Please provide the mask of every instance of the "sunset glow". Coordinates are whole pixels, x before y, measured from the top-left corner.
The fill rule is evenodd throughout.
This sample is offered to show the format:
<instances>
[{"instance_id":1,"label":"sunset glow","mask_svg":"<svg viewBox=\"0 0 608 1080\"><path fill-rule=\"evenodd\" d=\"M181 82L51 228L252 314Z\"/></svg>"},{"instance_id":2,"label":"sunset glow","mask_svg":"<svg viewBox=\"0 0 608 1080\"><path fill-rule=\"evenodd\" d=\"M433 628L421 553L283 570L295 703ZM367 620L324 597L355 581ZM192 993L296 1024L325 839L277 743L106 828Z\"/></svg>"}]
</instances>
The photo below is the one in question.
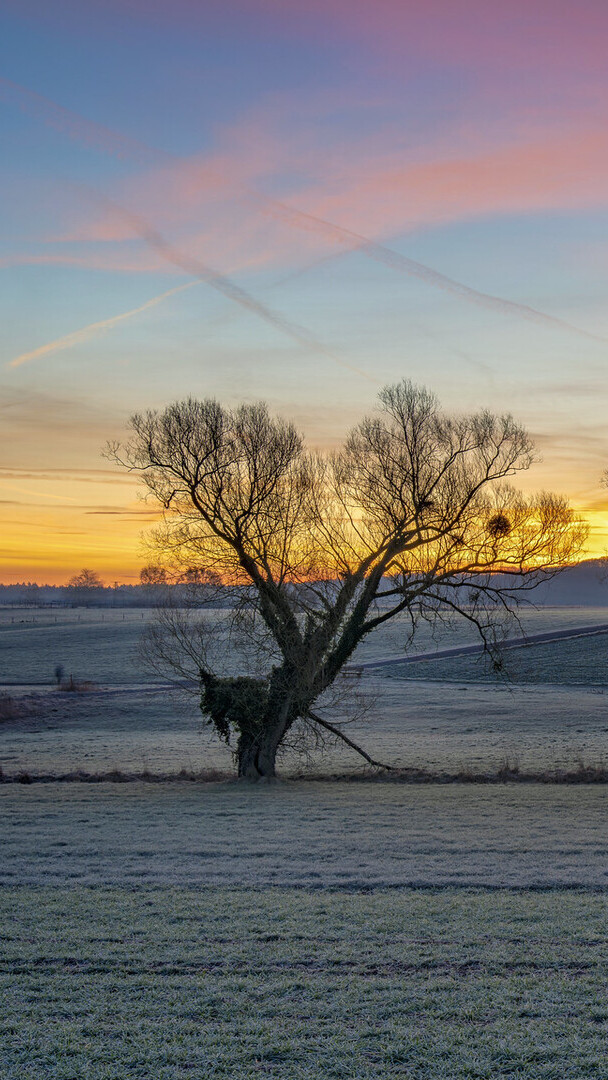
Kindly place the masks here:
<instances>
[{"instance_id":1,"label":"sunset glow","mask_svg":"<svg viewBox=\"0 0 608 1080\"><path fill-rule=\"evenodd\" d=\"M332 448L373 404L380 386L406 377L429 386L450 411L509 411L525 424L537 444L539 461L523 479L527 492L548 488L566 496L591 525L586 558L608 551L608 491L600 481L608 462L608 138L606 134L608 6L593 0L575 6L554 0L489 5L478 0L379 0L178 2L7 0L0 52L0 121L3 147L0 263L3 326L0 386L0 580L62 583L84 566L92 566L107 583L136 581L147 556L141 535L158 512L140 499L138 483L100 456L106 441L124 437L128 415L185 396L216 397L228 405L264 398L272 410L293 419L313 446Z\"/></svg>"}]
</instances>

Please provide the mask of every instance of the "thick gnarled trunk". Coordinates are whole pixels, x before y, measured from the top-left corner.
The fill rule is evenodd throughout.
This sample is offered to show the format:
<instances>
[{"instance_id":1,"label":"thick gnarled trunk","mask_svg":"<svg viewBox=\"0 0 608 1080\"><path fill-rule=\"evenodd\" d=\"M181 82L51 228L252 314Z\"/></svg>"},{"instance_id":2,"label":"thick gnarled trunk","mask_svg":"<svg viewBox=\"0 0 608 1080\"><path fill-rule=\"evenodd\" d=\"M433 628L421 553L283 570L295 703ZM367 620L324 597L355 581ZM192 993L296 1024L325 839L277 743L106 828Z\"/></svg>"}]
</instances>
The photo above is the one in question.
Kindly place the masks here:
<instances>
[{"instance_id":1,"label":"thick gnarled trunk","mask_svg":"<svg viewBox=\"0 0 608 1080\"><path fill-rule=\"evenodd\" d=\"M276 777L276 753L286 734L296 719L302 706L300 699L296 694L294 670L274 669L270 679L250 677L217 677L201 668L201 711L223 740L230 744L231 735L237 735L236 752L237 774L240 779L255 780L271 780Z\"/></svg>"},{"instance_id":2,"label":"thick gnarled trunk","mask_svg":"<svg viewBox=\"0 0 608 1080\"><path fill-rule=\"evenodd\" d=\"M273 672L265 693L259 699L264 710L257 712L253 721L242 713L236 725L239 731L236 755L239 779L255 780L273 780L276 776L276 758L278 750L289 730L297 718L301 705L300 696L296 692L296 677L293 669L277 668Z\"/></svg>"},{"instance_id":3,"label":"thick gnarled trunk","mask_svg":"<svg viewBox=\"0 0 608 1080\"><path fill-rule=\"evenodd\" d=\"M280 744L282 724L277 724L276 729L264 730L254 734L247 732L242 732L239 737L236 752L238 775L239 779L254 781L266 780L270 781L276 778L276 757L278 748Z\"/></svg>"}]
</instances>

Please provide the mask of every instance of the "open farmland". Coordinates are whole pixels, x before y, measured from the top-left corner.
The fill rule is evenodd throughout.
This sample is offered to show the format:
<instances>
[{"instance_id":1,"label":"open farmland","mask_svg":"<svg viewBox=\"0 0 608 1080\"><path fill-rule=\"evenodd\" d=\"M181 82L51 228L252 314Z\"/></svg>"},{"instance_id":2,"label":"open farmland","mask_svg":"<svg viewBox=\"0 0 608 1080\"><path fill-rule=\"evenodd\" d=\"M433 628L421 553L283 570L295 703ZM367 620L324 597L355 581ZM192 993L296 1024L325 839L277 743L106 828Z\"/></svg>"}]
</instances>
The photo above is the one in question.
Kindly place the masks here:
<instances>
[{"instance_id":1,"label":"open farmland","mask_svg":"<svg viewBox=\"0 0 608 1080\"><path fill-rule=\"evenodd\" d=\"M376 889L409 887L464 886L605 889L608 885L607 793L605 785L383 785L317 781L290 781L269 787L222 783L133 783L0 785L3 852L0 884L120 884L130 888L141 885L222 886Z\"/></svg>"},{"instance_id":2,"label":"open farmland","mask_svg":"<svg viewBox=\"0 0 608 1080\"><path fill-rule=\"evenodd\" d=\"M603 787L408 787L293 782L274 787L187 784L11 785L0 789L4 833L0 905L3 928L0 973L3 1078L178 1080L183 1077L296 1078L510 1077L518 1080L607 1077L605 1046L608 1023L605 994L608 849L605 831L606 802Z\"/></svg>"},{"instance_id":3,"label":"open farmland","mask_svg":"<svg viewBox=\"0 0 608 1080\"><path fill-rule=\"evenodd\" d=\"M31 715L0 727L0 765L6 774L112 770L168 772L232 769L231 751L209 735L198 709L196 692L177 692L143 667L138 646L150 613L90 610L44 611L0 610L0 690L24 705ZM581 762L597 766L608 764L608 634L569 639L505 651L505 672L493 676L479 657L466 656L372 669L360 679L347 680L364 711L347 729L376 758L401 767L443 772L496 770L504 763L534 771L577 768ZM329 773L359 769L362 759L340 743L322 753L286 751L280 763L283 773ZM608 622L608 610L599 608L525 610L524 627L530 633ZM408 624L401 622L371 636L356 655L361 661L402 654ZM458 626L433 639L424 626L411 645L415 654L475 640L470 629ZM73 678L95 684L88 693L61 693L53 687L53 669L59 662ZM346 700L341 718L349 718L352 702Z\"/></svg>"},{"instance_id":4,"label":"open farmland","mask_svg":"<svg viewBox=\"0 0 608 1080\"><path fill-rule=\"evenodd\" d=\"M1 834L0 1071L1 1080L94 1080L212 1078L297 1080L415 1078L541 1080L608 1079L606 1060L607 788L602 784L438 784L410 785L331 781L331 771L357 771L358 758L337 746L322 757L290 753L282 760L283 775L326 776L253 787L224 782L16 783L0 785ZM47 613L4 613L2 663L5 686L30 712L1 726L2 764L6 774L147 768L152 773L231 767L230 753L205 734L194 698L167 689L143 672L136 657L142 613ZM608 682L602 673L608 638L600 637L525 650L533 677L491 681L470 656L453 676L443 660L387 670L354 681L370 700L371 714L348 730L375 754L397 764L443 770L460 766L482 771L506 758L526 769L606 760ZM50 684L56 662L98 686L83 694L58 692ZM566 658L576 648L596 650L583 678L569 680ZM394 655L398 638L380 635L366 657ZM580 610L555 614L553 625L584 625ZM547 612L532 613L535 631L552 624ZM596 608L587 621L608 621Z\"/></svg>"},{"instance_id":5,"label":"open farmland","mask_svg":"<svg viewBox=\"0 0 608 1080\"><path fill-rule=\"evenodd\" d=\"M11 607L0 609L0 685L11 684L50 685L56 665L61 664L68 675L106 685L128 685L133 683L163 681L141 665L140 645L142 632L153 617L153 610L75 608L45 609ZM408 654L425 653L454 645L474 643L479 640L475 631L463 619L432 634L427 624L421 623L412 642L408 642L410 624L405 616L395 618L377 630L361 643L353 659L354 664L382 657L405 655L406 643ZM523 607L520 613L522 632L532 634L580 626L608 623L608 607ZM600 638L587 640L584 647L599 648L603 663L587 668L574 682L586 682L592 672L591 682L608 685L608 645ZM553 671L538 667L536 681L553 681ZM469 659L474 679L484 675L484 667ZM221 621L223 611L207 611L204 617L212 621ZM412 677L425 677L423 665L408 669ZM449 667L435 669L432 678L446 679ZM516 626L510 625L513 635L518 632Z\"/></svg>"},{"instance_id":6,"label":"open farmland","mask_svg":"<svg viewBox=\"0 0 608 1080\"><path fill-rule=\"evenodd\" d=\"M328 1078L383 1080L387 1077L556 1079L608 1077L605 1048L608 1014L605 998L606 964L601 942L605 929L605 898L594 894L456 892L312 893L299 890L89 889L62 887L0 892L4 929L1 975L3 1068L6 1080L60 1078L167 1080L226 1077L234 1080Z\"/></svg>"}]
</instances>

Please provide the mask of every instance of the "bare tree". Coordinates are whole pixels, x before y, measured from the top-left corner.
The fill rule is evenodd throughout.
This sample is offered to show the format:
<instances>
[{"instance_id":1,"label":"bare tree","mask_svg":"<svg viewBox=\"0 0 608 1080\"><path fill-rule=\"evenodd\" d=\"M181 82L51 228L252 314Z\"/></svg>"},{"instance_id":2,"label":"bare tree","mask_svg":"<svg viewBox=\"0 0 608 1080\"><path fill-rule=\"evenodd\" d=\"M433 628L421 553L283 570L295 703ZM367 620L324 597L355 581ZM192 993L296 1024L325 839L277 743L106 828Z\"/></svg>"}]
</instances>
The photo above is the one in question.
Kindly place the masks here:
<instances>
[{"instance_id":1,"label":"bare tree","mask_svg":"<svg viewBox=\"0 0 608 1080\"><path fill-rule=\"evenodd\" d=\"M87 606L95 601L100 595L103 588L103 582L97 573L90 569L85 568L79 574L72 577L67 584L67 595L70 602L74 604L83 604Z\"/></svg>"},{"instance_id":2,"label":"bare tree","mask_svg":"<svg viewBox=\"0 0 608 1080\"><path fill-rule=\"evenodd\" d=\"M140 569L140 584L145 587L152 587L165 586L167 583L167 574L166 570L162 565L154 564L148 564Z\"/></svg>"},{"instance_id":3,"label":"bare tree","mask_svg":"<svg viewBox=\"0 0 608 1080\"><path fill-rule=\"evenodd\" d=\"M341 451L330 456L310 453L292 424L270 416L264 404L243 405L232 411L211 400L188 400L132 418L130 442L108 448L115 461L140 474L151 496L164 508L164 522L155 532L155 544L171 567L200 568L209 579L230 584L233 603L229 624L219 632L217 620L198 621L196 632L172 618L170 635L158 630L158 648L179 664L175 652L189 657L201 687L201 710L223 740L235 738L239 776L254 778L274 776L277 751L298 723L340 736L344 734L314 708L317 700L334 682L366 635L399 614L435 621L453 612L475 624L490 654L499 640L499 616L514 609L520 594L578 554L586 532L561 498L545 493L527 498L507 482L534 462L533 446L525 432L510 416L497 417L486 412L461 417L443 414L434 395L405 381L381 391L379 409L351 431ZM228 670L225 663L250 656L250 669ZM213 647L210 624L220 636Z\"/></svg>"}]
</instances>

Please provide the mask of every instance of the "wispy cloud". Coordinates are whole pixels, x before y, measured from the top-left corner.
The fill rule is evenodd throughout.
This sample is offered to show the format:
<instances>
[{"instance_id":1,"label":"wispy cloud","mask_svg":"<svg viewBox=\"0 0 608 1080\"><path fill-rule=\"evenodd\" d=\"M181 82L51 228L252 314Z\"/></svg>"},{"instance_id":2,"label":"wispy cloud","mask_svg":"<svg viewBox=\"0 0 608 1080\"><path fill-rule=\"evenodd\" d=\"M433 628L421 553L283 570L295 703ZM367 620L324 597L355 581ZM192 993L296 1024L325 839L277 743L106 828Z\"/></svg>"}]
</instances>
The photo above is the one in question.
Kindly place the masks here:
<instances>
[{"instance_id":1,"label":"wispy cloud","mask_svg":"<svg viewBox=\"0 0 608 1080\"><path fill-rule=\"evenodd\" d=\"M86 516L117 516L126 517L132 520L157 520L161 518L162 514L160 510L130 507L123 508L99 508L93 509L81 508L83 512Z\"/></svg>"},{"instance_id":2,"label":"wispy cloud","mask_svg":"<svg viewBox=\"0 0 608 1080\"><path fill-rule=\"evenodd\" d=\"M62 502L66 501L77 503L79 500L63 494L59 496L46 492L35 491L31 489L23 488L5 480L0 482L0 488L15 491L19 493L40 498L50 499Z\"/></svg>"},{"instance_id":3,"label":"wispy cloud","mask_svg":"<svg viewBox=\"0 0 608 1080\"><path fill-rule=\"evenodd\" d=\"M269 229L268 216L317 237L326 256L328 244L344 251L356 250L382 264L479 306L604 342L601 337L523 303L486 293L406 256L373 238L418 227L487 214L606 204L608 150L604 130L575 127L539 141L521 133L488 150L483 139L462 155L450 143L427 147L427 160L408 160L408 152L389 130L386 138L376 135L367 149L359 139L329 156L325 146L306 143L298 148L295 171L310 178L297 197L300 207L261 194L256 189L274 174L294 169L294 145L282 137L281 116L263 109L223 134L221 146L203 159L180 159L149 147L104 128L103 139L95 123L88 132L86 118L11 83L12 92L24 93L24 101L46 123L60 115L69 134L110 153L116 148L153 166L145 175L125 182L123 205L137 205L153 224L137 230L153 252L229 296L302 343L320 349L307 330L271 311L191 253L194 245L215 251L221 262L250 266L293 257L298 248L282 231ZM136 215L111 212L63 238L65 242L114 243L130 239L124 223ZM160 236L158 221L173 227L189 227L188 253ZM193 217L199 222L208 215L209 229L192 228ZM267 220L263 229L252 212L256 207ZM318 259L321 250L312 243L310 252Z\"/></svg>"},{"instance_id":4,"label":"wispy cloud","mask_svg":"<svg viewBox=\"0 0 608 1080\"><path fill-rule=\"evenodd\" d=\"M85 469L66 467L57 467L34 469L0 466L0 478L15 479L21 480L25 479L46 480L67 479L71 481L88 483L92 482L99 483L127 483L132 485L133 481L129 476L124 474L117 469L101 469L91 468Z\"/></svg>"},{"instance_id":5,"label":"wispy cloud","mask_svg":"<svg viewBox=\"0 0 608 1080\"><path fill-rule=\"evenodd\" d=\"M108 439L117 438L122 434L128 414L127 409L106 406L97 396L61 395L27 387L20 390L6 380L0 386L0 457L3 463L0 469L0 479L13 479L23 486L30 486L30 480L38 490L46 490L46 480L56 483L50 490L60 492L71 479L73 472L71 462L77 462L80 470L97 469L100 463L99 449ZM114 482L109 475L107 482L128 483L128 477L118 474Z\"/></svg>"}]
</instances>

